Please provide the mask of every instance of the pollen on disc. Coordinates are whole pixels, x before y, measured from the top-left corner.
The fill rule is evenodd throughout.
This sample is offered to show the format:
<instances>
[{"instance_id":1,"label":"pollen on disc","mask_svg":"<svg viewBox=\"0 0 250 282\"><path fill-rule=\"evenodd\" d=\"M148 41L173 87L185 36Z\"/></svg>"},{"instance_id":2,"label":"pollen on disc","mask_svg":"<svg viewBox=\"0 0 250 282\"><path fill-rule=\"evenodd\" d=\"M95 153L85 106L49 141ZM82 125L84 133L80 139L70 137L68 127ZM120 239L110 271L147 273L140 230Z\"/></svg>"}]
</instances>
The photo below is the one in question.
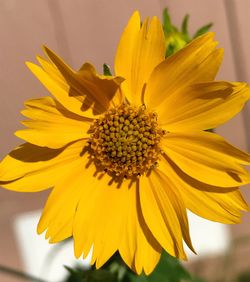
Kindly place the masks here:
<instances>
[{"instance_id":1,"label":"pollen on disc","mask_svg":"<svg viewBox=\"0 0 250 282\"><path fill-rule=\"evenodd\" d=\"M107 111L103 117L94 122L91 128L92 135L90 142L91 152L96 161L104 170L117 176L121 175L129 177L131 176L140 175L146 172L156 164L160 151L159 143L161 138L164 134L164 131L160 129L157 123L157 117L155 113L149 112L146 110L145 106L135 107L124 104L118 108Z\"/></svg>"}]
</instances>

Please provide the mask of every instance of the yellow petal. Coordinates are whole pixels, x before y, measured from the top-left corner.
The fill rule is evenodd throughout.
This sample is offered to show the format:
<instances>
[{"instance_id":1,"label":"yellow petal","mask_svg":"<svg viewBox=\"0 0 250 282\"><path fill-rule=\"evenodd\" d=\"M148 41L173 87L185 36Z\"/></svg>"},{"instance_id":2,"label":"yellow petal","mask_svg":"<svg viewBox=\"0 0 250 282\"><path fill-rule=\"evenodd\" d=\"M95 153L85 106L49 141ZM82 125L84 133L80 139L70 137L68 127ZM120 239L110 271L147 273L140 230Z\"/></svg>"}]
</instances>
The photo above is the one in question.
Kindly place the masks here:
<instances>
[{"instance_id":1,"label":"yellow petal","mask_svg":"<svg viewBox=\"0 0 250 282\"><path fill-rule=\"evenodd\" d=\"M43 69L53 80L58 82L60 84L65 86L63 87L67 87L67 83L63 76L55 65L51 62L50 61L43 58L40 56L38 56L36 57L38 61L42 67Z\"/></svg>"},{"instance_id":2,"label":"yellow petal","mask_svg":"<svg viewBox=\"0 0 250 282\"><path fill-rule=\"evenodd\" d=\"M158 169L152 171L149 176L141 177L140 181L141 185L140 192L140 198L143 215L147 224L155 237L165 250L171 255L182 259L186 259L186 255L183 248L183 244L182 240L184 239L190 249L194 250L190 238L188 222L185 206L180 193L176 189L174 182Z\"/></svg>"},{"instance_id":3,"label":"yellow petal","mask_svg":"<svg viewBox=\"0 0 250 282\"><path fill-rule=\"evenodd\" d=\"M220 137L213 133L205 132L196 132L194 133L168 133L162 141L164 151L166 154L179 168L192 177L200 181L211 185L223 187L233 187L246 184L250 182L250 175L239 163L249 164L249 155L235 148L227 143Z\"/></svg>"},{"instance_id":4,"label":"yellow petal","mask_svg":"<svg viewBox=\"0 0 250 282\"><path fill-rule=\"evenodd\" d=\"M135 184L127 190L127 195L126 199L128 211L124 226L124 232L122 237L121 237L119 249L121 256L128 266L134 270L139 275L143 270L146 274L150 274L154 269L160 258L162 248L153 236L146 223L144 219L142 214L139 196L139 189L143 189L143 187L135 186L136 183L132 183Z\"/></svg>"},{"instance_id":5,"label":"yellow petal","mask_svg":"<svg viewBox=\"0 0 250 282\"><path fill-rule=\"evenodd\" d=\"M224 189L220 187L212 186L201 182L189 176L183 172L171 161L169 159L163 160L159 163L159 169L169 176L169 177L174 183L176 188L181 195L186 207L187 208L194 213L209 220L210 220L227 224L239 223L241 218L241 211L247 211L249 210L248 206L241 195L240 191L236 188L232 188Z\"/></svg>"},{"instance_id":6,"label":"yellow petal","mask_svg":"<svg viewBox=\"0 0 250 282\"><path fill-rule=\"evenodd\" d=\"M217 42L213 41L213 33L206 33L206 34L198 38L173 55L169 57L155 68L148 82L145 92L144 103L152 109L157 109L158 105L165 106L168 98L172 96L176 92L189 85L194 83L214 80L222 60L223 54L223 49L215 49Z\"/></svg>"},{"instance_id":7,"label":"yellow petal","mask_svg":"<svg viewBox=\"0 0 250 282\"><path fill-rule=\"evenodd\" d=\"M77 99L73 96L70 96L69 93L73 91L70 87L66 82L67 81L60 82L54 79L51 75L46 72L40 67L32 63L26 63L26 64L31 71L38 79L48 90L66 109L78 115L85 117L87 116L86 113L81 110L82 104L82 102ZM90 116L90 118L92 117L94 116Z\"/></svg>"},{"instance_id":8,"label":"yellow petal","mask_svg":"<svg viewBox=\"0 0 250 282\"><path fill-rule=\"evenodd\" d=\"M110 106L110 104L120 105L122 101L117 99L122 97L116 94L119 89L120 84L125 80L121 77L116 77L110 76L98 75L94 67L90 63L85 63L77 73L76 75L82 87L81 91L84 93L85 90L86 96L83 101L83 105L82 108L87 111L89 108L93 108L93 113L97 114L105 112Z\"/></svg>"},{"instance_id":9,"label":"yellow petal","mask_svg":"<svg viewBox=\"0 0 250 282\"><path fill-rule=\"evenodd\" d=\"M136 41L140 30L140 16L137 10L131 17L126 27L123 32L116 52L115 61L115 73L120 75L126 79L121 85L124 94L125 92L127 98L131 103L132 99L131 84L132 71L131 67L132 67L133 60Z\"/></svg>"},{"instance_id":10,"label":"yellow petal","mask_svg":"<svg viewBox=\"0 0 250 282\"><path fill-rule=\"evenodd\" d=\"M30 100L25 103L26 109L22 111L23 115L31 119L22 122L29 129L19 130L14 134L19 137L28 142L34 144L38 146L43 146L51 148L59 148L63 147L69 143L76 140L89 137L88 131L90 126L90 121L79 116L75 115L68 111L57 102L53 99L49 97L45 97L43 98Z\"/></svg>"},{"instance_id":11,"label":"yellow petal","mask_svg":"<svg viewBox=\"0 0 250 282\"><path fill-rule=\"evenodd\" d=\"M90 173L91 177L86 180L86 177L82 176L78 186L82 190L81 198L78 205L73 228L73 232L75 248L75 253L78 258L83 253L85 258L93 244L92 264L96 262L96 267L100 268L118 249L123 231L124 222L127 212L127 204L126 200L127 188L122 185L119 189L117 183L111 180L110 176L103 173L99 175L93 176L94 173Z\"/></svg>"},{"instance_id":12,"label":"yellow petal","mask_svg":"<svg viewBox=\"0 0 250 282\"><path fill-rule=\"evenodd\" d=\"M185 186L179 186L179 190L182 196L186 206L189 210L198 215L209 220L218 222L226 224L233 224L241 222L241 211L247 211L249 210L239 190L234 191L224 192L219 193L202 191L198 190L187 185Z\"/></svg>"},{"instance_id":13,"label":"yellow petal","mask_svg":"<svg viewBox=\"0 0 250 282\"><path fill-rule=\"evenodd\" d=\"M135 12L130 19L123 33L119 43L115 59L115 70L116 74L125 78L126 79L122 86L123 90L129 101L136 105L142 104L142 93L146 83L155 66L165 59L165 42L161 22L154 16L151 21L145 20L140 28L140 16L138 12Z\"/></svg>"},{"instance_id":14,"label":"yellow petal","mask_svg":"<svg viewBox=\"0 0 250 282\"><path fill-rule=\"evenodd\" d=\"M44 209L37 228L38 235L46 230L46 238L49 238L50 242L58 242L72 236L73 232L73 224L78 205L85 186L86 185L88 186L84 189L90 189L93 180L93 176L91 175L93 168L88 166L89 160L89 154L84 154L79 160L78 164L75 166L74 170L70 170L63 174L51 192Z\"/></svg>"},{"instance_id":15,"label":"yellow petal","mask_svg":"<svg viewBox=\"0 0 250 282\"><path fill-rule=\"evenodd\" d=\"M70 86L69 96L73 96L79 100L83 103L82 110L86 111L91 108L92 114L97 115L107 110L112 99L116 91L123 80L125 80L120 77L112 77L102 76L98 75L94 67L89 63L85 63L78 72L75 72L63 62L61 58L54 53L53 51L46 47L44 47L45 52L67 82Z\"/></svg>"},{"instance_id":16,"label":"yellow petal","mask_svg":"<svg viewBox=\"0 0 250 282\"><path fill-rule=\"evenodd\" d=\"M145 234L144 236L138 222L136 221L138 217L136 203L131 202L130 190L135 191L135 187L128 187L130 181L126 181L121 184L111 180L110 176L103 174L98 177L94 172L88 172L92 177L85 177L83 173L78 183L81 193L81 198L78 204L73 227L73 231L75 251L75 255L79 257L83 254L85 258L93 245L93 251L91 263L96 263L96 267L100 268L118 249L122 248L122 254L131 252L131 260L125 260L128 265L133 269L141 272L143 268L148 272L152 271L159 259L160 252L154 251L149 242L145 241ZM139 232L140 242L133 238L127 237L127 231L131 236ZM127 222L131 220L137 224L130 226L131 229L127 230ZM149 256L145 260L145 253L149 249ZM128 239L133 241L132 245L126 243ZM130 216L133 209L133 217Z\"/></svg>"},{"instance_id":17,"label":"yellow petal","mask_svg":"<svg viewBox=\"0 0 250 282\"><path fill-rule=\"evenodd\" d=\"M28 62L27 65L33 73L41 82L62 105L69 110L78 115L91 118L103 112L107 109L119 86L123 79L118 77L109 77L99 76L94 68L91 64L87 63L77 72L74 71L68 66L54 53L45 46L45 51L52 62L47 62L39 56L38 59L44 69Z\"/></svg>"},{"instance_id":18,"label":"yellow petal","mask_svg":"<svg viewBox=\"0 0 250 282\"><path fill-rule=\"evenodd\" d=\"M159 119L159 123L163 126L165 130L173 132L179 131L200 130L204 130L216 127L224 123L240 112L244 105L250 98L250 88L244 83L232 83L221 81L215 82L202 83L191 85L172 95L161 104L157 109Z\"/></svg>"},{"instance_id":19,"label":"yellow petal","mask_svg":"<svg viewBox=\"0 0 250 282\"><path fill-rule=\"evenodd\" d=\"M13 150L9 155L4 158L0 164L0 185L7 189L22 192L35 192L50 188L55 185L58 180L66 173L74 169L81 161L81 156L83 149L86 145L86 141L79 141L63 149L51 149L44 147L40 147L27 143L20 146Z\"/></svg>"}]
</instances>

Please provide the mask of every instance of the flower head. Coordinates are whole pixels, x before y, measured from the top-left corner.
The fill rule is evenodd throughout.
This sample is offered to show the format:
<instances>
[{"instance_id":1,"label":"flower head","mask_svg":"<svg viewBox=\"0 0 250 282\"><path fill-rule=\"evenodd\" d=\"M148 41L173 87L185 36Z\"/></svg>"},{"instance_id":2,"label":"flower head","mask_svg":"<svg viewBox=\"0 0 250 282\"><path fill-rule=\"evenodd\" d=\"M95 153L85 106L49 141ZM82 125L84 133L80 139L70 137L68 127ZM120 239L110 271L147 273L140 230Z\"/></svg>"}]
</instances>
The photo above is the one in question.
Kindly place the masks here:
<instances>
[{"instance_id":1,"label":"flower head","mask_svg":"<svg viewBox=\"0 0 250 282\"><path fill-rule=\"evenodd\" d=\"M224 123L238 113L250 96L249 86L245 83L218 81L213 81L222 61L223 51L217 48L211 32L198 38L170 57L165 60L165 39L160 21L155 17L145 20L141 26L139 13L135 12L129 21L119 43L115 59L115 76L100 76L91 64L85 63L79 71L74 71L54 53L45 46L46 59L37 57L41 67L28 62L30 69L53 96L26 101L22 114L29 119L22 122L27 128L15 134L27 142L11 152L0 164L0 184L7 189L24 192L34 192L53 187L38 226L38 233L46 232L46 236L52 244L73 236L76 257L86 257L93 246L92 262L101 267L117 250L128 266L138 273L144 270L147 274L152 271L159 260L162 248L172 255L182 259L187 259L183 247L183 241L193 250L188 228L187 209L207 219L224 223L239 223L241 212L248 209L237 187L250 182L250 174L241 166L250 164L250 156L229 144L217 134L204 131Z\"/></svg>"}]
</instances>

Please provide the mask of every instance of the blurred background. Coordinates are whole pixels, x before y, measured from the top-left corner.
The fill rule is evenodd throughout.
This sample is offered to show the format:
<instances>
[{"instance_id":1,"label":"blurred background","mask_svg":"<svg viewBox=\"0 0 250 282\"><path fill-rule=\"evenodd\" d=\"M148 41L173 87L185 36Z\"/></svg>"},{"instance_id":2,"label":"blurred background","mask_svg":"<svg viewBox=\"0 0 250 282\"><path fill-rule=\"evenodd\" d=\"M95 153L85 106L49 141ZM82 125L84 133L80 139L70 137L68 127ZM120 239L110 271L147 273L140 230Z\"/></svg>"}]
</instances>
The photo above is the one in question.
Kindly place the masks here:
<instances>
[{"instance_id":1,"label":"blurred background","mask_svg":"<svg viewBox=\"0 0 250 282\"><path fill-rule=\"evenodd\" d=\"M47 95L46 91L26 67L24 61L30 61L35 62L35 55L42 54L41 45L46 44L75 69L79 68L83 62L90 61L101 73L103 62L113 66L115 50L121 34L130 16L135 9L139 10L143 17L156 15L161 18L163 9L168 6L173 23L179 27L185 14L190 14L190 30L191 34L203 25L210 22L214 23L212 29L216 34L216 38L225 49L225 55L222 67L217 79L233 81L246 81L250 84L250 0L112 0L45 0L41 1L27 0L0 0L0 127L1 136L0 159L21 142L13 133L20 127L19 121L23 119L20 113L25 100ZM48 274L44 272L44 260L47 260L51 248L43 238L35 235L35 228L42 208L48 195L48 191L34 194L21 194L0 189L0 265L8 266L46 278ZM241 273L250 272L250 215L244 215L242 224L235 226L223 226L218 224L205 222L202 226L197 218L191 215L191 227L194 239L194 244L201 255L197 257L191 257L190 262L186 264L190 271L210 281L231 281ZM233 144L245 150L250 150L250 102L242 112L231 121L217 129L217 132L226 138ZM72 247L67 247L58 251L61 260L58 264L74 263ZM21 278L15 278L0 272L0 282L18 282ZM242 191L250 204L250 192L245 187ZM55 266L56 271L57 275L62 271ZM50 267L53 273L53 266L51 258ZM55 277L50 281L57 281Z\"/></svg>"}]
</instances>

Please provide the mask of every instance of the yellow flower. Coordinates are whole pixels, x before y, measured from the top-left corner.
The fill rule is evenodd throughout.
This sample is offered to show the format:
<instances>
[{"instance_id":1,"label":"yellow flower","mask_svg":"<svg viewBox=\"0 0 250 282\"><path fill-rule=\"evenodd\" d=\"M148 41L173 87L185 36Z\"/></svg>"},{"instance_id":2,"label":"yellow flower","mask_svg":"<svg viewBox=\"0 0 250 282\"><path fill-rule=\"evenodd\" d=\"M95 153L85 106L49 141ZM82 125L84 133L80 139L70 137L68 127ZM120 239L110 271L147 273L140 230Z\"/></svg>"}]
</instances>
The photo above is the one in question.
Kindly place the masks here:
<instances>
[{"instance_id":1,"label":"yellow flower","mask_svg":"<svg viewBox=\"0 0 250 282\"><path fill-rule=\"evenodd\" d=\"M129 267L138 273L150 274L158 261L163 248L171 255L183 259L187 259L183 247L183 241L193 250L188 228L187 209L207 219L224 223L239 223L242 210L249 210L237 187L250 182L250 174L241 166L250 164L250 156L229 144L217 134L204 131L224 123L238 113L250 96L250 89L245 83L218 81L213 81L222 61L223 51L217 48L212 32L200 37L170 57L165 59L165 39L160 21L155 17L145 20L141 27L139 13L135 12L126 27L119 43L115 59L115 77L98 75L91 64L85 63L79 71L74 71L49 49L44 49L49 59L37 58L41 66L28 63L28 67L53 96L30 100L25 103L26 109L21 113L29 119L22 122L28 129L17 131L16 135L28 142L13 150L0 164L0 184L7 189L23 192L34 192L53 187L38 226L38 234L44 231L52 244L73 236L76 257L86 257L93 245L92 263L99 269L117 250Z\"/></svg>"}]
</instances>

